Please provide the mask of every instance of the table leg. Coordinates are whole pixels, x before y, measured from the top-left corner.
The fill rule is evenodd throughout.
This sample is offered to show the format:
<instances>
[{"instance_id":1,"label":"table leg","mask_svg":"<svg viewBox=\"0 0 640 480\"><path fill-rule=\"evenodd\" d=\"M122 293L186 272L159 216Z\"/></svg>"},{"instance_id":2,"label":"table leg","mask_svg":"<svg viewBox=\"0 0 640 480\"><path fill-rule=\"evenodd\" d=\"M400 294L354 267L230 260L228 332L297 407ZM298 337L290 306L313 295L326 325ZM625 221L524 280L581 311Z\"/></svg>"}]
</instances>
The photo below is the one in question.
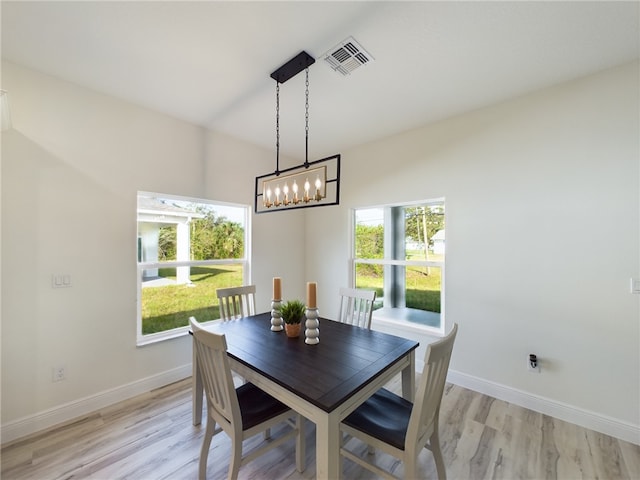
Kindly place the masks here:
<instances>
[{"instance_id":1,"label":"table leg","mask_svg":"<svg viewBox=\"0 0 640 480\"><path fill-rule=\"evenodd\" d=\"M412 350L409 355L409 365L402 370L402 394L405 399L413 403L415 394L415 350Z\"/></svg>"},{"instance_id":2,"label":"table leg","mask_svg":"<svg viewBox=\"0 0 640 480\"><path fill-rule=\"evenodd\" d=\"M201 425L203 406L203 385L197 360L195 345L193 345L192 372L192 421L194 426Z\"/></svg>"},{"instance_id":3,"label":"table leg","mask_svg":"<svg viewBox=\"0 0 640 480\"><path fill-rule=\"evenodd\" d=\"M306 448L305 425L306 419L302 415L298 414L296 416L296 425L300 433L296 441L296 467L298 472L300 473L304 472L306 465Z\"/></svg>"},{"instance_id":4,"label":"table leg","mask_svg":"<svg viewBox=\"0 0 640 480\"><path fill-rule=\"evenodd\" d=\"M323 415L316 424L316 478L319 480L340 480L342 472L342 460L340 454L341 443L340 438L339 418L336 413Z\"/></svg>"}]
</instances>

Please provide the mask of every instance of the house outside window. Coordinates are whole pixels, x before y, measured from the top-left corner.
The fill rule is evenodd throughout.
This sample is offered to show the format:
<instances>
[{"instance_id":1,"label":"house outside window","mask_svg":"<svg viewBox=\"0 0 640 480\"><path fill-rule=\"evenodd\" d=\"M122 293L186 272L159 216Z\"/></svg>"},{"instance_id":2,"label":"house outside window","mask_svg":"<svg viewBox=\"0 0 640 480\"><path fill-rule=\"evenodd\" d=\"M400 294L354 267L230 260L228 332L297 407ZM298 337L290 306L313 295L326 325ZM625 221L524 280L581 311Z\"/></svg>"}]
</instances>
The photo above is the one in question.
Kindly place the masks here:
<instances>
[{"instance_id":1,"label":"house outside window","mask_svg":"<svg viewBox=\"0 0 640 480\"><path fill-rule=\"evenodd\" d=\"M376 289L377 295L374 318L396 321L426 330L444 331L443 317L445 242L445 205L443 199L416 203L355 209L353 213L353 253L352 272L356 288Z\"/></svg>"},{"instance_id":2,"label":"house outside window","mask_svg":"<svg viewBox=\"0 0 640 480\"><path fill-rule=\"evenodd\" d=\"M249 230L249 207L197 199L144 192L139 192L137 206L137 240L138 302L137 341L139 345L182 335L188 330L188 317L193 316L202 322L219 318L216 289L250 283L248 240Z\"/></svg>"}]
</instances>

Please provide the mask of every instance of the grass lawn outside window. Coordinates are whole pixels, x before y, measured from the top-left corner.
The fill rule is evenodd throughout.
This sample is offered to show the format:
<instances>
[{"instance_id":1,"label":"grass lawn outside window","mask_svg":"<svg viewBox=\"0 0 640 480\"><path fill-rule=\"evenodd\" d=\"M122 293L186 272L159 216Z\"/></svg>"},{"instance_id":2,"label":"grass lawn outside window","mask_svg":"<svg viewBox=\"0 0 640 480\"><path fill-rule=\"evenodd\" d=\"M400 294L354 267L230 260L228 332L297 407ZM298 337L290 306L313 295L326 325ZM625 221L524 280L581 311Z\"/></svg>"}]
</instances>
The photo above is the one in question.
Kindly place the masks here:
<instances>
[{"instance_id":1,"label":"grass lawn outside window","mask_svg":"<svg viewBox=\"0 0 640 480\"><path fill-rule=\"evenodd\" d=\"M188 332L189 317L194 316L200 323L220 319L216 290L220 288L243 285L250 281L250 206L149 192L138 192L137 211L137 237L138 309L136 334L138 346L178 337Z\"/></svg>"},{"instance_id":2,"label":"grass lawn outside window","mask_svg":"<svg viewBox=\"0 0 640 480\"><path fill-rule=\"evenodd\" d=\"M219 307L215 289L239 285L243 283L242 265L215 265L191 267L190 272L191 283L179 285L170 283L176 281L176 268L159 268L159 277L169 283L156 286L142 286L142 331L144 335L150 334L187 326L189 317L193 316L202 322L219 319Z\"/></svg>"},{"instance_id":3,"label":"grass lawn outside window","mask_svg":"<svg viewBox=\"0 0 640 480\"><path fill-rule=\"evenodd\" d=\"M353 209L352 275L356 288L374 289L377 294L374 309L378 311L373 318L393 322L409 322L413 325L444 332L443 300L444 296L445 214L444 198L414 203Z\"/></svg>"},{"instance_id":4,"label":"grass lawn outside window","mask_svg":"<svg viewBox=\"0 0 640 480\"><path fill-rule=\"evenodd\" d=\"M441 313L441 276L440 267L406 267L406 307L425 311ZM360 288L377 291L375 309L382 308L383 288L383 276L372 271L371 265L359 264L356 267L357 288Z\"/></svg>"}]
</instances>

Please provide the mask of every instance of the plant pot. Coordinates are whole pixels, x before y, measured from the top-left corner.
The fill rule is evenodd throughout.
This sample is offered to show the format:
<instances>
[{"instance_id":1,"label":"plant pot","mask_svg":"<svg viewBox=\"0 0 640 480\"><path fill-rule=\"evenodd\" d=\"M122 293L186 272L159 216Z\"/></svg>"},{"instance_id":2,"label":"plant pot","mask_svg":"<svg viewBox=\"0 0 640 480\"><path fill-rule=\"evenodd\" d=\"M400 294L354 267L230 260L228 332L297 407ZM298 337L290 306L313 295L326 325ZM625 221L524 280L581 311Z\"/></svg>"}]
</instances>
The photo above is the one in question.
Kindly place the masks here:
<instances>
[{"instance_id":1,"label":"plant pot","mask_svg":"<svg viewBox=\"0 0 640 480\"><path fill-rule=\"evenodd\" d=\"M301 323L293 324L289 324L285 323L285 331L287 336L291 338L299 337L301 328Z\"/></svg>"}]
</instances>

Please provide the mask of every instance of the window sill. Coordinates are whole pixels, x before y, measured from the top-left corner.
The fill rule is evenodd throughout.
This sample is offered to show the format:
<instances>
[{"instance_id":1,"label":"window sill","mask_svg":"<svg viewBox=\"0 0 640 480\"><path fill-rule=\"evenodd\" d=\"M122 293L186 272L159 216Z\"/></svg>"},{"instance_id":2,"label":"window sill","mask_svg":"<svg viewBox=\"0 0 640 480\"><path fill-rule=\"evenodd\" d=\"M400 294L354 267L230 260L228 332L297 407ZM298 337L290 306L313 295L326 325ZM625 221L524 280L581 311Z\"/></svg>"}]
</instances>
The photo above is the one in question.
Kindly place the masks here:
<instances>
[{"instance_id":1,"label":"window sill","mask_svg":"<svg viewBox=\"0 0 640 480\"><path fill-rule=\"evenodd\" d=\"M395 327L404 329L418 333L426 333L436 336L444 336L444 330L443 326L444 318L440 313L428 312L420 310L408 308L381 308L373 312L373 323L376 324Z\"/></svg>"},{"instance_id":2,"label":"window sill","mask_svg":"<svg viewBox=\"0 0 640 480\"><path fill-rule=\"evenodd\" d=\"M140 347L157 343L189 335L190 327L188 326L178 328L162 332L161 332L139 336L136 343L136 346ZM201 322L203 326L211 325L220 321L219 319L206 322Z\"/></svg>"}]
</instances>

